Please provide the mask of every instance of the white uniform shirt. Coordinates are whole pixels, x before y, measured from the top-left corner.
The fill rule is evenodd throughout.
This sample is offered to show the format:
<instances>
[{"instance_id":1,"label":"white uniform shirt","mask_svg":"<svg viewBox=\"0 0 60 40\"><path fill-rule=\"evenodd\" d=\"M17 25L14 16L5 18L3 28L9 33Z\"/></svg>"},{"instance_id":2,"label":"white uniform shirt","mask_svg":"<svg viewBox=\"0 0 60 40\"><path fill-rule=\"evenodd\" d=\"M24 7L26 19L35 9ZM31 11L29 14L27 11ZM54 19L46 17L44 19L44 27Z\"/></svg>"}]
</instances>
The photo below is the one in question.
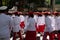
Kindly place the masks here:
<instances>
[{"instance_id":1,"label":"white uniform shirt","mask_svg":"<svg viewBox=\"0 0 60 40\"><path fill-rule=\"evenodd\" d=\"M55 16L52 16L51 21L52 21L51 25L53 29L51 30L53 31L57 30L56 23Z\"/></svg>"},{"instance_id":2,"label":"white uniform shirt","mask_svg":"<svg viewBox=\"0 0 60 40\"><path fill-rule=\"evenodd\" d=\"M55 20L54 16L47 16L45 21L46 23L46 27L45 31L47 32L51 32L55 30L56 30L55 21Z\"/></svg>"},{"instance_id":3,"label":"white uniform shirt","mask_svg":"<svg viewBox=\"0 0 60 40\"><path fill-rule=\"evenodd\" d=\"M10 30L11 32L10 28L11 28L13 24L12 25L12 21L10 17L4 14L0 14L0 38L9 37L10 37Z\"/></svg>"},{"instance_id":4,"label":"white uniform shirt","mask_svg":"<svg viewBox=\"0 0 60 40\"><path fill-rule=\"evenodd\" d=\"M28 22L28 15L23 17L25 17L25 18L24 22L25 26L26 29Z\"/></svg>"},{"instance_id":5,"label":"white uniform shirt","mask_svg":"<svg viewBox=\"0 0 60 40\"><path fill-rule=\"evenodd\" d=\"M36 31L35 22L34 18L31 18L31 16L28 20L28 24L25 30L30 31Z\"/></svg>"},{"instance_id":6,"label":"white uniform shirt","mask_svg":"<svg viewBox=\"0 0 60 40\"><path fill-rule=\"evenodd\" d=\"M60 16L56 16L56 24L57 30L60 30Z\"/></svg>"},{"instance_id":7,"label":"white uniform shirt","mask_svg":"<svg viewBox=\"0 0 60 40\"><path fill-rule=\"evenodd\" d=\"M38 15L34 15L35 22L37 23L38 19Z\"/></svg>"},{"instance_id":8,"label":"white uniform shirt","mask_svg":"<svg viewBox=\"0 0 60 40\"><path fill-rule=\"evenodd\" d=\"M51 28L51 16L46 16L45 19L46 27L45 32L50 32Z\"/></svg>"},{"instance_id":9,"label":"white uniform shirt","mask_svg":"<svg viewBox=\"0 0 60 40\"><path fill-rule=\"evenodd\" d=\"M24 16L22 15L20 15L20 22L23 22L24 20Z\"/></svg>"},{"instance_id":10,"label":"white uniform shirt","mask_svg":"<svg viewBox=\"0 0 60 40\"><path fill-rule=\"evenodd\" d=\"M43 15L44 16L39 16L38 19L37 26L40 25L45 25L45 16Z\"/></svg>"},{"instance_id":11,"label":"white uniform shirt","mask_svg":"<svg viewBox=\"0 0 60 40\"><path fill-rule=\"evenodd\" d=\"M21 31L20 24L20 20L18 16L15 16L13 19L14 27L13 28L13 32L19 32L20 29Z\"/></svg>"}]
</instances>

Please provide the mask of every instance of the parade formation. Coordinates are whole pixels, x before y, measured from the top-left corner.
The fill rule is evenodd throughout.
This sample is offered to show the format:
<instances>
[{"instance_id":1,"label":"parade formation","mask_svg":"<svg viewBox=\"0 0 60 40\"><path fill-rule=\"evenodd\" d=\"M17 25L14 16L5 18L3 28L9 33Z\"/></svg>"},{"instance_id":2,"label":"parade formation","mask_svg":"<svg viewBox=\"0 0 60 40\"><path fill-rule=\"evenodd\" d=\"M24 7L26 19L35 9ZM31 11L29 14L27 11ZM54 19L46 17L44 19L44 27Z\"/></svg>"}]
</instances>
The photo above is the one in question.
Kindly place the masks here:
<instances>
[{"instance_id":1,"label":"parade formation","mask_svg":"<svg viewBox=\"0 0 60 40\"><path fill-rule=\"evenodd\" d=\"M10 37L14 37L13 38L12 40L16 40L17 37L21 39L19 40L37 40L37 36L36 36L38 33L42 35L40 36L43 36L43 39L41 40L47 40L47 36L49 35L49 40L54 40L55 39L60 40L60 12L59 11L51 12L47 10L42 11L40 10L41 11L37 10L32 10L30 9L29 11L25 11L23 12L19 10L15 10L14 8L10 9L9 10L9 12L7 8L9 7L3 6L1 6L0 9L0 40L10 40ZM25 34L27 36L24 37L21 35Z\"/></svg>"},{"instance_id":2,"label":"parade formation","mask_svg":"<svg viewBox=\"0 0 60 40\"><path fill-rule=\"evenodd\" d=\"M26 0L14 0L16 1L12 0L8 0L10 1L3 0L4 1L1 0L0 3L0 40L11 40L12 37L12 40L16 40L18 37L19 39L18 40L60 40L60 10L56 10L60 7L58 6L56 9L55 6L54 2L56 1L48 0L40 0L42 1L38 0L39 1L35 0L36 1L32 0L34 1L30 0L32 1L28 0L30 1ZM58 1L55 2L58 3ZM41 36L38 35L39 33L40 35ZM42 39L39 38L43 37L42 38ZM3 2L5 1L6 3Z\"/></svg>"}]
</instances>

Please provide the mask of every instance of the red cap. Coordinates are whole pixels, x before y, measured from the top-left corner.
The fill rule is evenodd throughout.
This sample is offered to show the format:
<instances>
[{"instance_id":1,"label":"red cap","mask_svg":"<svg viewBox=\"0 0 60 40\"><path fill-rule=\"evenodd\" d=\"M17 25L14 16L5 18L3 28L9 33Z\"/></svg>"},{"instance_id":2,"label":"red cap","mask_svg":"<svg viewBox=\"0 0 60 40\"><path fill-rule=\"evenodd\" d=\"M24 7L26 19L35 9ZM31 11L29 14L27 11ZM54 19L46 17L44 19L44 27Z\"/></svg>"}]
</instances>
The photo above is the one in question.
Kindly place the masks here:
<instances>
[{"instance_id":1,"label":"red cap","mask_svg":"<svg viewBox=\"0 0 60 40\"><path fill-rule=\"evenodd\" d=\"M54 11L56 12L53 12L54 16L55 15L59 12Z\"/></svg>"},{"instance_id":2,"label":"red cap","mask_svg":"<svg viewBox=\"0 0 60 40\"><path fill-rule=\"evenodd\" d=\"M18 14L22 14L22 12L18 12Z\"/></svg>"},{"instance_id":3,"label":"red cap","mask_svg":"<svg viewBox=\"0 0 60 40\"><path fill-rule=\"evenodd\" d=\"M29 15L33 14L35 12L29 12Z\"/></svg>"},{"instance_id":4,"label":"red cap","mask_svg":"<svg viewBox=\"0 0 60 40\"><path fill-rule=\"evenodd\" d=\"M41 15L43 13L41 12L40 11L38 15Z\"/></svg>"},{"instance_id":5,"label":"red cap","mask_svg":"<svg viewBox=\"0 0 60 40\"><path fill-rule=\"evenodd\" d=\"M44 14L48 14L48 12L41 12Z\"/></svg>"},{"instance_id":6,"label":"red cap","mask_svg":"<svg viewBox=\"0 0 60 40\"><path fill-rule=\"evenodd\" d=\"M17 15L19 13L17 12L12 13Z\"/></svg>"},{"instance_id":7,"label":"red cap","mask_svg":"<svg viewBox=\"0 0 60 40\"><path fill-rule=\"evenodd\" d=\"M39 14L41 12L34 12L34 14Z\"/></svg>"}]
</instances>

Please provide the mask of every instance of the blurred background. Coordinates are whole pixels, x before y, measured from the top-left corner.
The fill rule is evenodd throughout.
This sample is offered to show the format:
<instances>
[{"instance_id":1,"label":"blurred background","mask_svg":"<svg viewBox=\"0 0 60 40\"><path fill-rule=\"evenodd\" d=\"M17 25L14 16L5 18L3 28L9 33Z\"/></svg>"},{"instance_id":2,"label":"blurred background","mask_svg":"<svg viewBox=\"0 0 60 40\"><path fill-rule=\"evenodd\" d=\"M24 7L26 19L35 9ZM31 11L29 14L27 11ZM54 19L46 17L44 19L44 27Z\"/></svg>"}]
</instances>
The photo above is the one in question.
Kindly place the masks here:
<instances>
[{"instance_id":1,"label":"blurred background","mask_svg":"<svg viewBox=\"0 0 60 40\"><path fill-rule=\"evenodd\" d=\"M12 6L17 6L19 8L17 9L22 9L27 8L28 9L32 8L33 11L33 9L44 10L50 10L55 11L56 10L60 10L60 0L0 0L0 6L4 5L2 6L8 6L10 8L14 7Z\"/></svg>"}]
</instances>

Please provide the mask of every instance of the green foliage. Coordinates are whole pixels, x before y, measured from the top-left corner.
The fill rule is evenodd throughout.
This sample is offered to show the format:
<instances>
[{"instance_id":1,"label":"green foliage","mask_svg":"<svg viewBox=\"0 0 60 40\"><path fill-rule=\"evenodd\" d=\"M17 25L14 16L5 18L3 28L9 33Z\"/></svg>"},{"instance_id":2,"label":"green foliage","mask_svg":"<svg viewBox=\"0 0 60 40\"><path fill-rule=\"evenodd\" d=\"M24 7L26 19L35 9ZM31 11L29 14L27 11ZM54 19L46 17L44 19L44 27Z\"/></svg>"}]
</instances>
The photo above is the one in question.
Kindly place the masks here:
<instances>
[{"instance_id":1,"label":"green foliage","mask_svg":"<svg viewBox=\"0 0 60 40\"><path fill-rule=\"evenodd\" d=\"M55 0L55 4L60 4L60 0Z\"/></svg>"},{"instance_id":2,"label":"green foliage","mask_svg":"<svg viewBox=\"0 0 60 40\"><path fill-rule=\"evenodd\" d=\"M50 5L51 0L45 0L45 3L48 5Z\"/></svg>"},{"instance_id":3,"label":"green foliage","mask_svg":"<svg viewBox=\"0 0 60 40\"><path fill-rule=\"evenodd\" d=\"M2 4L3 6L7 6L10 0L2 0Z\"/></svg>"}]
</instances>

